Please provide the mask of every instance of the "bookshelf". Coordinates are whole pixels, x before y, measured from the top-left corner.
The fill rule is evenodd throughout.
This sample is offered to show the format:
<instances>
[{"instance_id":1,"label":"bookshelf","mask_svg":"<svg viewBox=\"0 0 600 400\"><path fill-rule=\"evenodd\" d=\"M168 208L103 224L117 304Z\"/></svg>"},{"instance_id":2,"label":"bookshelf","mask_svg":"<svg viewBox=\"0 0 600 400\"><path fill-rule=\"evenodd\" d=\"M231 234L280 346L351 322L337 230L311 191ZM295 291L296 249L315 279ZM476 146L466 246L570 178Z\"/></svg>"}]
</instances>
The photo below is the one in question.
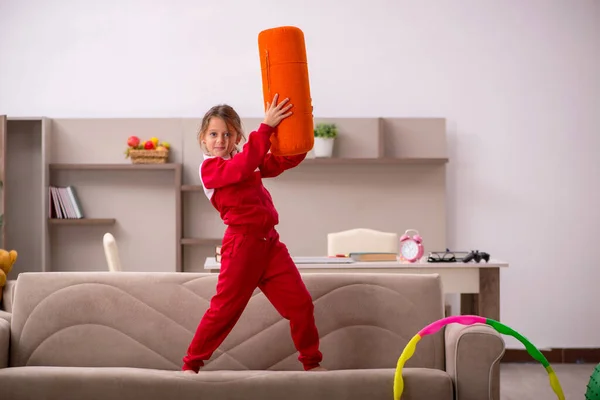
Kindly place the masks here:
<instances>
[{"instance_id":1,"label":"bookshelf","mask_svg":"<svg viewBox=\"0 0 600 400\"><path fill-rule=\"evenodd\" d=\"M180 163L150 164L121 163L49 163L49 170L55 174L62 174L72 175L68 178L64 178L63 182L74 178L73 174L80 176L80 183L82 175L94 182L102 181L109 186L115 183L119 176L123 182L123 176L130 176L125 181L129 185L128 189L134 193L137 184L144 184L138 173L145 175L145 184L152 182L154 174L165 172L170 175L169 181L171 195L174 199L174 214L169 209L165 210L165 214L172 215L175 226L175 232L179 232L182 218L180 205L181 189L181 171L182 167ZM117 218L87 217L79 219L68 218L64 219L49 218L48 223L53 226L94 226L108 228L117 224L121 219ZM180 244L180 235L176 234L174 240L175 257L171 270L178 272L182 272L182 252ZM99 196L88 196L87 203L94 207L92 198ZM135 204L140 204L141 209L146 200L140 198ZM135 222L135 218L130 218L130 222L122 224L132 226ZM148 229L157 229L156 225ZM107 189L106 196L111 192ZM118 211L123 213L123 207ZM96 175L91 179L90 174ZM83 210L87 206L83 204Z\"/></svg>"},{"instance_id":2,"label":"bookshelf","mask_svg":"<svg viewBox=\"0 0 600 400\"><path fill-rule=\"evenodd\" d=\"M20 251L18 271L43 271L106 270L102 244L102 235L108 231L115 235L127 270L202 272L205 256L214 256L214 250L220 243L225 228L217 212L205 197L198 178L198 166L202 159L196 140L200 118L0 118L0 152L6 153L4 169L6 187L0 198L6 209L6 246ZM326 233L364 226L382 230L399 231L416 226L427 239L428 247L445 248L445 172L448 159L446 149L445 122L444 118L315 118L315 123L332 122L338 124L339 132L332 158L308 158L298 167L275 179L265 179L264 184L272 194L280 215L279 231L291 253L309 256L326 253ZM134 134L145 140L153 136L170 142L172 146L169 164L131 164L123 155L126 138ZM48 215L48 187L71 185L78 191L85 219L55 219ZM261 122L262 118L243 118L244 129L247 134Z\"/></svg>"},{"instance_id":3,"label":"bookshelf","mask_svg":"<svg viewBox=\"0 0 600 400\"><path fill-rule=\"evenodd\" d=\"M54 225L69 225L74 226L97 225L112 225L116 223L116 218L83 218L79 219L69 218L65 218L61 219L57 218L48 219L49 224Z\"/></svg>"}]
</instances>

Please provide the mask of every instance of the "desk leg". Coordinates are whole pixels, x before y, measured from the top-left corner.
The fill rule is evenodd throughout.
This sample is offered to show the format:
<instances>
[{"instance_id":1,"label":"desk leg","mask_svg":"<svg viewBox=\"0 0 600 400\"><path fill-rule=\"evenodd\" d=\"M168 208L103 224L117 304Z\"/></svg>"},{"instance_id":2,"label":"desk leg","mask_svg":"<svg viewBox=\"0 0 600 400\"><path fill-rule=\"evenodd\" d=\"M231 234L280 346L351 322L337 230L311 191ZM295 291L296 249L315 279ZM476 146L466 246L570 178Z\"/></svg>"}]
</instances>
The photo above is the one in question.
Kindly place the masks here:
<instances>
[{"instance_id":1,"label":"desk leg","mask_svg":"<svg viewBox=\"0 0 600 400\"><path fill-rule=\"evenodd\" d=\"M500 321L500 283L499 268L482 268L480 271L480 281L479 283L480 289L478 297L478 311L481 316L499 321Z\"/></svg>"},{"instance_id":2,"label":"desk leg","mask_svg":"<svg viewBox=\"0 0 600 400\"><path fill-rule=\"evenodd\" d=\"M477 310L478 294L465 293L460 295L460 315L479 315Z\"/></svg>"},{"instance_id":3,"label":"desk leg","mask_svg":"<svg viewBox=\"0 0 600 400\"><path fill-rule=\"evenodd\" d=\"M482 268L480 271L480 289L477 303L479 314L484 317L500 321L500 283L499 268ZM492 373L492 381L493 399L500 399L500 366L498 363Z\"/></svg>"},{"instance_id":4,"label":"desk leg","mask_svg":"<svg viewBox=\"0 0 600 400\"><path fill-rule=\"evenodd\" d=\"M481 268L479 271L479 294L461 294L461 315L477 315L500 321L500 289L499 268Z\"/></svg>"},{"instance_id":5,"label":"desk leg","mask_svg":"<svg viewBox=\"0 0 600 400\"><path fill-rule=\"evenodd\" d=\"M499 268L481 268L479 271L479 294L461 294L461 315L476 315L500 321L500 285ZM500 399L500 367L498 364L492 373L492 399Z\"/></svg>"}]
</instances>

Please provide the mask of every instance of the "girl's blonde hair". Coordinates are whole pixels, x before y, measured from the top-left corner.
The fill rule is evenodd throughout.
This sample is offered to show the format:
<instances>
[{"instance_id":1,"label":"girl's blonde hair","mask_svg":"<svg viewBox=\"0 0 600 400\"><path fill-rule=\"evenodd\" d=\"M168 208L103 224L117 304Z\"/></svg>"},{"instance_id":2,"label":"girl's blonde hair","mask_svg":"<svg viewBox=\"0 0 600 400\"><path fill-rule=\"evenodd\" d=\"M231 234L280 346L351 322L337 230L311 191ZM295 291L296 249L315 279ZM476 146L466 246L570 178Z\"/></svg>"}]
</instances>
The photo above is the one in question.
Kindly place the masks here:
<instances>
[{"instance_id":1,"label":"girl's blonde hair","mask_svg":"<svg viewBox=\"0 0 600 400\"><path fill-rule=\"evenodd\" d=\"M239 136L240 141L236 143L236 149L239 151L238 147L242 142L246 140L243 130L241 120L236 111L230 106L226 104L222 104L211 107L205 114L202 120L201 125L197 134L197 139L200 146L204 153L209 153L206 147L202 142L207 132L208 126L211 118L216 117L221 118L225 123L231 134L235 132L236 136L235 141Z\"/></svg>"}]
</instances>

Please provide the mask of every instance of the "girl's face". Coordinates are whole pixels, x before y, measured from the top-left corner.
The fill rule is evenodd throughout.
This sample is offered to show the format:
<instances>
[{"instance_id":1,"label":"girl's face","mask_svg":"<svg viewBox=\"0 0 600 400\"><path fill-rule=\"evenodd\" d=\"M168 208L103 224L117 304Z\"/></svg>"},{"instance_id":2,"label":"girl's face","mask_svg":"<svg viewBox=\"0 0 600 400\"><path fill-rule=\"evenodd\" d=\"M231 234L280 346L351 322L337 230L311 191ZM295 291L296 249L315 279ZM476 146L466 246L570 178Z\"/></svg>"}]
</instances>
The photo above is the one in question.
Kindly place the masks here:
<instances>
[{"instance_id":1,"label":"girl's face","mask_svg":"<svg viewBox=\"0 0 600 400\"><path fill-rule=\"evenodd\" d=\"M235 131L231 132L224 120L218 117L212 117L210 120L205 134L203 140L209 153L214 156L223 157L230 155L241 137Z\"/></svg>"}]
</instances>

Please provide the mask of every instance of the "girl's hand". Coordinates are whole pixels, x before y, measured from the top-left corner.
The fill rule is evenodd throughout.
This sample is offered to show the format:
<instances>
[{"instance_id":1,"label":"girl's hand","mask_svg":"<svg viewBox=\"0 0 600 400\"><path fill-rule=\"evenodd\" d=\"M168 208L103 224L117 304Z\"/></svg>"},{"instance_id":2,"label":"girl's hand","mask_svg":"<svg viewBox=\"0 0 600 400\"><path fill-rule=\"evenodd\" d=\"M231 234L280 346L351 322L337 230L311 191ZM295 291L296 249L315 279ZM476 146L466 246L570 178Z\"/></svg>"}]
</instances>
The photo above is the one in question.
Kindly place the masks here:
<instances>
[{"instance_id":1,"label":"girl's hand","mask_svg":"<svg viewBox=\"0 0 600 400\"><path fill-rule=\"evenodd\" d=\"M292 107L292 103L284 107L284 105L290 100L287 98L285 99L278 104L277 105L278 94L275 94L274 98L272 103L267 102L267 108L264 119L263 123L268 125L274 128L284 119L292 115L292 112L286 112Z\"/></svg>"}]
</instances>

